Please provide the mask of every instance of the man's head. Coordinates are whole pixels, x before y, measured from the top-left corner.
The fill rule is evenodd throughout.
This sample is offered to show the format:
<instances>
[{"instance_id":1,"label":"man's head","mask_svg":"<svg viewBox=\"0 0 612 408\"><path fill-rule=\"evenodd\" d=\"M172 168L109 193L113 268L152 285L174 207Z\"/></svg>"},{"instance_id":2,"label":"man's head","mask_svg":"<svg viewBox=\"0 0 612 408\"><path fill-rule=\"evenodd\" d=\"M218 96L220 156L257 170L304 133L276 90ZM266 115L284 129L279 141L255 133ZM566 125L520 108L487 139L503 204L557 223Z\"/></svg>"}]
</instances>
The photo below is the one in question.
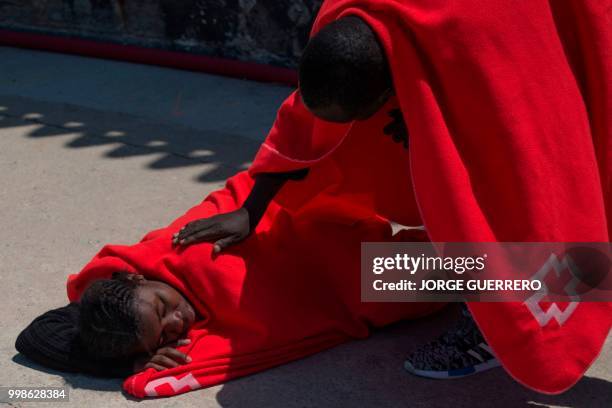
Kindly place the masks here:
<instances>
[{"instance_id":1,"label":"man's head","mask_svg":"<svg viewBox=\"0 0 612 408\"><path fill-rule=\"evenodd\" d=\"M299 87L304 104L316 116L324 120L335 122L345 122L368 118L381 108L393 92L392 81L385 53L375 34L363 20L354 16L347 16L325 26L309 41L302 55L299 66Z\"/></svg>"},{"instance_id":2,"label":"man's head","mask_svg":"<svg viewBox=\"0 0 612 408\"><path fill-rule=\"evenodd\" d=\"M159 281L149 280L140 275L121 272L113 274L113 279L104 279L96 281L85 291L80 301L80 315L79 330L81 342L92 355L102 358L121 358L143 353L153 353L162 345L171 343L181 338L196 319L193 307L179 292L169 285Z\"/></svg>"}]
</instances>

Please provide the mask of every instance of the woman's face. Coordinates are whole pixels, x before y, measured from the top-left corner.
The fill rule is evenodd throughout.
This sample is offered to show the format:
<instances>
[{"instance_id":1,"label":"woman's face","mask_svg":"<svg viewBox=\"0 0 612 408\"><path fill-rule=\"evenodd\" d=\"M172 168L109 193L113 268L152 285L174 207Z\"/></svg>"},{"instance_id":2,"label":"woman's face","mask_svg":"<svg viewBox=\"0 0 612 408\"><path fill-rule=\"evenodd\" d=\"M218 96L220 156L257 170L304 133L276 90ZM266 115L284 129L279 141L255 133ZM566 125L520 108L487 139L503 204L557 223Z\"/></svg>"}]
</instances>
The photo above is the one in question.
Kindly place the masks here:
<instances>
[{"instance_id":1,"label":"woman's face","mask_svg":"<svg viewBox=\"0 0 612 408\"><path fill-rule=\"evenodd\" d=\"M140 343L134 351L135 354L155 352L161 346L175 342L185 336L190 326L194 323L196 316L194 309L184 296L170 285L159 281L147 280L141 275L135 275L134 278L139 282L135 292L134 305L139 323L141 338Z\"/></svg>"}]
</instances>

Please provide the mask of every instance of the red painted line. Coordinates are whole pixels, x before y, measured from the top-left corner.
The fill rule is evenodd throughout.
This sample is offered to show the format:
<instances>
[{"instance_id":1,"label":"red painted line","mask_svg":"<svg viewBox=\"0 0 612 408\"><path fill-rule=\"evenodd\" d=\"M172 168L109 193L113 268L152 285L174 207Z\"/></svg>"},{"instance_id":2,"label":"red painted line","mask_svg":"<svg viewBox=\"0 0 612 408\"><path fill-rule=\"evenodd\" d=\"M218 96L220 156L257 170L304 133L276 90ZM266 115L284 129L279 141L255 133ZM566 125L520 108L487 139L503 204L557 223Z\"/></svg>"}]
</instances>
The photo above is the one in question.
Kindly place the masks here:
<instances>
[{"instance_id":1,"label":"red painted line","mask_svg":"<svg viewBox=\"0 0 612 408\"><path fill-rule=\"evenodd\" d=\"M69 37L0 29L0 44L9 46L41 50L99 58L125 61L195 71L244 79L266 82L274 82L293 86L297 86L297 74L296 70L263 64L253 63L181 52L127 45Z\"/></svg>"}]
</instances>

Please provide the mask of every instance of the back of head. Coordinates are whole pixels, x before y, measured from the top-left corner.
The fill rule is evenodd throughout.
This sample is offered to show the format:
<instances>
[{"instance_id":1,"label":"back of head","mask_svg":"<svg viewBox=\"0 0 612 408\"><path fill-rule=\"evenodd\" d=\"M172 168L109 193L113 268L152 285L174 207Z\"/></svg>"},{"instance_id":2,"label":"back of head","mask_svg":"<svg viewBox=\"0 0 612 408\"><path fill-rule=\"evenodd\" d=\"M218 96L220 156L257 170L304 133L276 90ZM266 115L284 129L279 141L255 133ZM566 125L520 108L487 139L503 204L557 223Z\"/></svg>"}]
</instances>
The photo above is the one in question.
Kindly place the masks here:
<instances>
[{"instance_id":1,"label":"back of head","mask_svg":"<svg viewBox=\"0 0 612 408\"><path fill-rule=\"evenodd\" d=\"M357 118L365 110L377 102L381 95L391 88L391 79L385 53L375 34L367 24L358 17L348 16L335 21L322 28L308 43L301 58L299 66L299 76L300 90L304 103L311 111L334 106L339 107L350 118Z\"/></svg>"},{"instance_id":2,"label":"back of head","mask_svg":"<svg viewBox=\"0 0 612 408\"><path fill-rule=\"evenodd\" d=\"M82 344L91 355L101 358L121 358L129 356L139 340L139 331L134 304L134 293L137 285L134 281L127 278L127 273L115 273L112 279L106 279L98 280L91 284L83 294L80 300L79 334Z\"/></svg>"}]
</instances>

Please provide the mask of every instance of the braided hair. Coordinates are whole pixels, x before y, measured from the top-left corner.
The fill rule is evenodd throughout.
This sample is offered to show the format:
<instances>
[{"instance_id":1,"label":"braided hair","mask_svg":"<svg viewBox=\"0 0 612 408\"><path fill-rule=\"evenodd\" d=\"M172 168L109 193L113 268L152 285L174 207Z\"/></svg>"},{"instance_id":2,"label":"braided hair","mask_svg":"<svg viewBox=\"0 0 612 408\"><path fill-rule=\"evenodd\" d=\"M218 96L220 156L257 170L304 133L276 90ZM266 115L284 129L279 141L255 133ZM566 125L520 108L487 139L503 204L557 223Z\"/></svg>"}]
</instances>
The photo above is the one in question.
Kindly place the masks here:
<instances>
[{"instance_id":1,"label":"braided hair","mask_svg":"<svg viewBox=\"0 0 612 408\"><path fill-rule=\"evenodd\" d=\"M128 278L129 272L115 272L111 279L104 279L98 280L91 284L82 295L80 302L79 334L81 342L90 355L101 359L108 358L121 358L128 357L140 339L139 323L135 312L134 297L137 282Z\"/></svg>"},{"instance_id":2,"label":"braided hair","mask_svg":"<svg viewBox=\"0 0 612 408\"><path fill-rule=\"evenodd\" d=\"M384 51L372 29L360 18L353 16L347 16L326 25L309 41L301 57L299 65L299 75L300 91L305 104L312 109L337 104L351 116L355 116L363 107L371 104L386 90L393 87L387 61Z\"/></svg>"}]
</instances>

